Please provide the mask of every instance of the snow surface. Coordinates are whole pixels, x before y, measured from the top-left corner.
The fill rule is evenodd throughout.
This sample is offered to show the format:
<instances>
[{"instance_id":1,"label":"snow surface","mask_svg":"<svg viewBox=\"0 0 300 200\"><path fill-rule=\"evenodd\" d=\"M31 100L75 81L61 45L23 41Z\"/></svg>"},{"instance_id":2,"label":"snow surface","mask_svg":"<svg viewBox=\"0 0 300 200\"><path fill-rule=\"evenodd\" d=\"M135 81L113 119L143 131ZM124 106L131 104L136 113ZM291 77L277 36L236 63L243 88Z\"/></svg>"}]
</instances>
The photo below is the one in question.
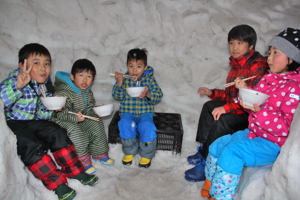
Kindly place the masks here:
<instances>
[{"instance_id":1,"label":"snow surface","mask_svg":"<svg viewBox=\"0 0 300 200\"><path fill-rule=\"evenodd\" d=\"M241 24L249 24L255 29L258 35L256 50L265 55L269 39L287 27L300 28L300 0L266 0L262 1L254 0L109 0L0 0L0 81L4 80L18 65L18 50L27 43L38 42L47 47L51 53L53 61L51 77L54 78L55 72L59 70L69 72L74 61L80 58L90 59L97 67L97 75L93 86L93 90L98 104L114 103L116 111L119 103L112 98L111 91L115 79L107 74L117 71L126 72L126 53L133 48L148 48L148 64L155 68L155 77L164 93L163 99L155 108L156 112L181 113L184 133L181 155L176 155L169 151L158 151L149 169L141 169L137 167L140 157L136 155L132 166L123 166L121 162L123 155L120 144L110 145L110 155L115 161L114 166L105 166L95 162L99 182L95 187L83 186L76 180L69 180L69 185L77 191L76 199L128 200L133 199L142 200L158 199L163 200L204 199L199 193L204 182L196 183L187 182L184 178L184 171L192 167L187 164L186 157L195 152L198 144L195 140L198 120L203 103L210 99L204 97L200 99L197 89L201 86L212 88L222 88L230 68L228 64L229 53L226 36L232 27ZM295 115L290 135L274 165L245 169L236 198L245 200L264 199L268 200L299 199L300 193L299 125L300 113L299 108ZM3 112L3 103L0 101L0 123L1 127L0 154L0 199L11 200L53 200L58 198L53 192L46 189L24 166L17 155L15 137L5 123ZM103 119L107 132L111 116Z\"/></svg>"}]
</instances>

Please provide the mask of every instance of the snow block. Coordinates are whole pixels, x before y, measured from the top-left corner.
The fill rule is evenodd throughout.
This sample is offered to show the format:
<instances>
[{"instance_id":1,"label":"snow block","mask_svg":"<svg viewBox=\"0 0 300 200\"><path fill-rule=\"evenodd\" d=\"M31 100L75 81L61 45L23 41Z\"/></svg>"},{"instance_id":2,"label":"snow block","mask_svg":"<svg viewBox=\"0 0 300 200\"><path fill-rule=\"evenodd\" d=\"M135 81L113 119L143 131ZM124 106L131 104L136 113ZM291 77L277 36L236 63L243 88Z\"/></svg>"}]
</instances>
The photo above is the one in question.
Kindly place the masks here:
<instances>
[{"instance_id":1,"label":"snow block","mask_svg":"<svg viewBox=\"0 0 300 200\"><path fill-rule=\"evenodd\" d=\"M0 98L0 123L1 129L0 133L1 137L0 144L0 170L1 168L0 177L0 199L29 199L34 200L39 199L35 195L33 191L28 183L28 175L23 164L17 154L16 138L12 131L8 128L4 114L4 105L2 100ZM43 187L41 183L41 187Z\"/></svg>"}]
</instances>

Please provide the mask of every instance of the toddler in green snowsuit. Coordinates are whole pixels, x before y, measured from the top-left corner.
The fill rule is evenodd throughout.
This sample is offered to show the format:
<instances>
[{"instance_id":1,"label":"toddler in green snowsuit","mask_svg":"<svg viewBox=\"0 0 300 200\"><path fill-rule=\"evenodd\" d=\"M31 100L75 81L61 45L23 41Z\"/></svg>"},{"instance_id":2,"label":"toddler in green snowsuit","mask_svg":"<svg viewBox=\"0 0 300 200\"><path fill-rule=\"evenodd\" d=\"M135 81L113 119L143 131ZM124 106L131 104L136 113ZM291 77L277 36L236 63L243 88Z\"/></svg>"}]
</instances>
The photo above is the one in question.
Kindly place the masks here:
<instances>
[{"instance_id":1,"label":"toddler in green snowsuit","mask_svg":"<svg viewBox=\"0 0 300 200\"><path fill-rule=\"evenodd\" d=\"M56 74L54 85L55 91L55 95L65 96L67 98L65 106L61 112L54 113L52 120L61 126L67 129L68 135L72 142L78 155L79 159L85 167L85 172L91 174L96 171L92 164L91 156L96 161L98 161L106 165L112 165L114 161L113 159L109 158L108 153L109 149L104 126L102 120L96 121L85 117L84 115L95 117L99 117L94 113L93 108L95 105L95 99L91 90L91 86L94 80L96 74L96 70L92 62L86 59L79 59L74 63L70 74L65 72L59 71ZM77 115L71 114L69 112L77 113Z\"/></svg>"}]
</instances>

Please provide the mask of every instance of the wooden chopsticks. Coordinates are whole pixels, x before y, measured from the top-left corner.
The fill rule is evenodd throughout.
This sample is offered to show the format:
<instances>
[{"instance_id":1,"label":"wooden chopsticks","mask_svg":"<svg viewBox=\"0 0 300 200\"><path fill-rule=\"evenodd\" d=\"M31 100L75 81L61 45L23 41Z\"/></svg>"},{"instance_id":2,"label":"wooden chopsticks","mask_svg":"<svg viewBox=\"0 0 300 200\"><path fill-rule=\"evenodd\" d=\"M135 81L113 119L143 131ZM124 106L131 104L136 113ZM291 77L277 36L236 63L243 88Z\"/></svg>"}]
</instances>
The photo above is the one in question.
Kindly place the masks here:
<instances>
[{"instance_id":1,"label":"wooden chopsticks","mask_svg":"<svg viewBox=\"0 0 300 200\"><path fill-rule=\"evenodd\" d=\"M223 85L226 87L228 87L234 85L236 84L233 82L229 83ZM243 80L245 81L256 77L257 75L254 76L242 79Z\"/></svg>"},{"instance_id":2,"label":"wooden chopsticks","mask_svg":"<svg viewBox=\"0 0 300 200\"><path fill-rule=\"evenodd\" d=\"M133 76L127 75L123 75L124 78L131 78ZM111 76L115 76L116 75L112 73L108 74ZM134 75L133 77L135 77Z\"/></svg>"},{"instance_id":3,"label":"wooden chopsticks","mask_svg":"<svg viewBox=\"0 0 300 200\"><path fill-rule=\"evenodd\" d=\"M92 119L92 120L99 121L99 118L94 117L90 116L83 115L85 118ZM68 113L76 115L77 115L79 114L74 112L68 111Z\"/></svg>"},{"instance_id":4,"label":"wooden chopsticks","mask_svg":"<svg viewBox=\"0 0 300 200\"><path fill-rule=\"evenodd\" d=\"M41 86L40 90L44 98L47 98L46 95L44 87L44 85L41 85Z\"/></svg>"}]
</instances>

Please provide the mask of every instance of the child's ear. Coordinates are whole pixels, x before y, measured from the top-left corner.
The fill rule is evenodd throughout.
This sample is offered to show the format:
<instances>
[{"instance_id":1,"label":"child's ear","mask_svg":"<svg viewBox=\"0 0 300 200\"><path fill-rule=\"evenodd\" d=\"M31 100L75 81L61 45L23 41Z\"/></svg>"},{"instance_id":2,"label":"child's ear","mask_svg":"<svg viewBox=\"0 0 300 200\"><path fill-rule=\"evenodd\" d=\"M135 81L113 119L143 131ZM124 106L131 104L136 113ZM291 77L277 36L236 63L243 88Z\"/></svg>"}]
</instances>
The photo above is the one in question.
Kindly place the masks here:
<instances>
[{"instance_id":1,"label":"child's ear","mask_svg":"<svg viewBox=\"0 0 300 200\"><path fill-rule=\"evenodd\" d=\"M72 73L70 73L70 78L73 82L74 81L74 77Z\"/></svg>"},{"instance_id":2,"label":"child's ear","mask_svg":"<svg viewBox=\"0 0 300 200\"><path fill-rule=\"evenodd\" d=\"M144 69L145 71L148 67L148 66L147 64Z\"/></svg>"},{"instance_id":3,"label":"child's ear","mask_svg":"<svg viewBox=\"0 0 300 200\"><path fill-rule=\"evenodd\" d=\"M21 70L22 72L24 68L24 63L20 62L19 63L19 67Z\"/></svg>"},{"instance_id":4,"label":"child's ear","mask_svg":"<svg viewBox=\"0 0 300 200\"><path fill-rule=\"evenodd\" d=\"M253 45L252 44L249 48L249 50L252 50L253 49Z\"/></svg>"}]
</instances>

